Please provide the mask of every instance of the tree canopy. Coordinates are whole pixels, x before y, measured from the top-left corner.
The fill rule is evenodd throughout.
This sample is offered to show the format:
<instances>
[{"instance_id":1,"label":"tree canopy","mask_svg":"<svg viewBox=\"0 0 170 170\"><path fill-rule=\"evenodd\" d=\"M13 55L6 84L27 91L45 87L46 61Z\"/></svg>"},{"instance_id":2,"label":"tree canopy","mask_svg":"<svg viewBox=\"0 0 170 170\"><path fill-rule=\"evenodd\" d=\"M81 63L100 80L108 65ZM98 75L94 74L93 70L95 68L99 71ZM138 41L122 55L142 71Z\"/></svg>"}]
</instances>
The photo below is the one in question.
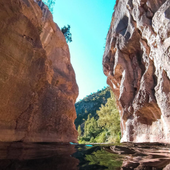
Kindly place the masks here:
<instances>
[{"instance_id":1,"label":"tree canopy","mask_svg":"<svg viewBox=\"0 0 170 170\"><path fill-rule=\"evenodd\" d=\"M116 105L116 101L114 96L112 92L111 94L111 96L107 101L107 102L105 106L102 105L99 111L97 111L98 117L99 115L98 124L99 126L105 128L108 137L108 141L113 142L118 142L120 139L120 119L119 112Z\"/></svg>"},{"instance_id":2,"label":"tree canopy","mask_svg":"<svg viewBox=\"0 0 170 170\"><path fill-rule=\"evenodd\" d=\"M87 119L84 123L84 130L83 128L84 133L80 135L79 136L78 141L79 139L79 143L109 143L113 142L116 143L120 142L120 134L121 136L120 127L120 119L119 112L116 106L116 101L114 96L112 92L111 93L111 97L109 98L108 99L106 104L105 105L101 105L100 110L97 111L98 117L98 119L96 119L89 114Z\"/></svg>"}]
</instances>

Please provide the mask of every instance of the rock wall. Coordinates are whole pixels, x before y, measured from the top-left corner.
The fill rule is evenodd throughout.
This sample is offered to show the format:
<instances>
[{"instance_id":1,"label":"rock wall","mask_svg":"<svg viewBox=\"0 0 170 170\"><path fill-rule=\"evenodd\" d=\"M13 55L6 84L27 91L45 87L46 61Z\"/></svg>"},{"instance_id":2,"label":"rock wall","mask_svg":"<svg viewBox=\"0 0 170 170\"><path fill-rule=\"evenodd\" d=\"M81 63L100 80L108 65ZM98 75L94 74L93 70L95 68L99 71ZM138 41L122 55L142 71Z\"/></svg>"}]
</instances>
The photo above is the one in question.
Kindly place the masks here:
<instances>
[{"instance_id":1,"label":"rock wall","mask_svg":"<svg viewBox=\"0 0 170 170\"><path fill-rule=\"evenodd\" d=\"M122 142L126 142L130 141L137 142L161 142L170 143L170 133L170 0L117 0L110 27L107 37L106 46L103 61L104 72L107 77L107 82L111 87L116 96L118 105L120 110L122 135Z\"/></svg>"},{"instance_id":2,"label":"rock wall","mask_svg":"<svg viewBox=\"0 0 170 170\"><path fill-rule=\"evenodd\" d=\"M47 7L40 1L37 2L33 0L0 0L0 7L0 68L0 141L16 141L39 142L76 142L77 138L77 132L75 128L74 122L76 115L74 104L78 94L78 88L75 79L75 75L70 60L69 49L64 36L57 25L53 21L52 16Z\"/></svg>"}]
</instances>

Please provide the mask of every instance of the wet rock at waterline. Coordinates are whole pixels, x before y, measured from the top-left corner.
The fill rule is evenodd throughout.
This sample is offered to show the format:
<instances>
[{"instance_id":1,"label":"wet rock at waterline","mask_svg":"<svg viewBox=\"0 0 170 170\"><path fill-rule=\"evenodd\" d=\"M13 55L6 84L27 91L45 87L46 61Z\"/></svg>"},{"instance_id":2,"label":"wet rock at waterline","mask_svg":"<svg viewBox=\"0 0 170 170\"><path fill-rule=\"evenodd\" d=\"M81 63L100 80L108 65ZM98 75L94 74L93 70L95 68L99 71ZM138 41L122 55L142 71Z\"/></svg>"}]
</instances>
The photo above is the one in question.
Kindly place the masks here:
<instances>
[{"instance_id":1,"label":"wet rock at waterline","mask_svg":"<svg viewBox=\"0 0 170 170\"><path fill-rule=\"evenodd\" d=\"M0 0L0 7L0 68L0 141L20 141L43 142L76 142L77 138L77 132L75 128L74 122L76 115L74 104L78 94L78 88L75 79L74 71L70 62L70 56L68 46L62 33L57 25L53 22L52 15L46 6L40 1L37 2L33 0Z\"/></svg>"},{"instance_id":2,"label":"wet rock at waterline","mask_svg":"<svg viewBox=\"0 0 170 170\"><path fill-rule=\"evenodd\" d=\"M111 87L116 96L118 105L120 110L122 135L122 142L132 141L135 142L165 142L169 143L170 135L170 79L170 14L170 0L117 0L114 13L113 14L110 28L108 32L105 51L103 61L104 72L107 77L107 82Z\"/></svg>"}]
</instances>

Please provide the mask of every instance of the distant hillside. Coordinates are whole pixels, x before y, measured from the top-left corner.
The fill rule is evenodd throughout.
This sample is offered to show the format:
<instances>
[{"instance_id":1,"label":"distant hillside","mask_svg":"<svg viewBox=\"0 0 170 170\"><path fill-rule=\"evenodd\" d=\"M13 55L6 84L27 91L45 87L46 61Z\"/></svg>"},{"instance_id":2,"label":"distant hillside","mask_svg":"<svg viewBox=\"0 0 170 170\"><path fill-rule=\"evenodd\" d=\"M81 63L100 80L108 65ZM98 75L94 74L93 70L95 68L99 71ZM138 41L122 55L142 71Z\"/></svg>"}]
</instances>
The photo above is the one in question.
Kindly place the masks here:
<instances>
[{"instance_id":1,"label":"distant hillside","mask_svg":"<svg viewBox=\"0 0 170 170\"><path fill-rule=\"evenodd\" d=\"M99 116L96 114L96 110L99 110L99 107L101 107L101 104L105 105L107 101L107 99L111 96L110 92L110 88L108 87L104 89L90 95L86 97L82 100L76 103L75 106L77 115L77 119L75 121L76 128L79 126L77 125L82 125L85 120L87 120L88 114L90 114L90 112L92 116L96 118Z\"/></svg>"}]
</instances>

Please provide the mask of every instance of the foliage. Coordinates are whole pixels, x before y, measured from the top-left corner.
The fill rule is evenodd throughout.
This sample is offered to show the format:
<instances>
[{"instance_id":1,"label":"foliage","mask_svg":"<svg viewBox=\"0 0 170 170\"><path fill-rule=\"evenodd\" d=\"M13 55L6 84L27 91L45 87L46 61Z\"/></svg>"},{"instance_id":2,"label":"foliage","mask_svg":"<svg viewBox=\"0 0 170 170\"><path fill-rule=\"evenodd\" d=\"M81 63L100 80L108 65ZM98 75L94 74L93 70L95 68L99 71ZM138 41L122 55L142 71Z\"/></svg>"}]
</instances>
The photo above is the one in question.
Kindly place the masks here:
<instances>
[{"instance_id":1,"label":"foliage","mask_svg":"<svg viewBox=\"0 0 170 170\"><path fill-rule=\"evenodd\" d=\"M77 132L78 130L78 135L80 139L82 133L80 125L79 124L78 128Z\"/></svg>"},{"instance_id":2,"label":"foliage","mask_svg":"<svg viewBox=\"0 0 170 170\"><path fill-rule=\"evenodd\" d=\"M51 12L52 14L53 12L53 8L55 4L55 0L42 0L48 7Z\"/></svg>"},{"instance_id":3,"label":"foliage","mask_svg":"<svg viewBox=\"0 0 170 170\"><path fill-rule=\"evenodd\" d=\"M63 26L65 27L61 28L61 30L65 37L67 43L70 42L72 42L72 34L70 32L70 25L66 25L68 26ZM53 8L55 4L55 0L42 0L48 7L51 12L52 14L53 12Z\"/></svg>"},{"instance_id":4,"label":"foliage","mask_svg":"<svg viewBox=\"0 0 170 170\"><path fill-rule=\"evenodd\" d=\"M105 143L107 138L107 134L105 130L103 131L99 134L98 135L95 140L97 144L98 143Z\"/></svg>"},{"instance_id":5,"label":"foliage","mask_svg":"<svg viewBox=\"0 0 170 170\"><path fill-rule=\"evenodd\" d=\"M84 143L84 141L86 141L92 143L96 143L96 139L95 141L96 136L103 130L98 126L98 124L95 118L94 117L90 118L91 114L89 114L87 120L85 121L84 130L84 134L81 136L79 136L79 143Z\"/></svg>"},{"instance_id":6,"label":"foliage","mask_svg":"<svg viewBox=\"0 0 170 170\"><path fill-rule=\"evenodd\" d=\"M88 114L91 113L91 117L93 117L97 120L98 118L98 116L96 112L97 109L98 111L101 106L101 104L105 105L107 101L107 100L110 96L110 89L111 88L107 87L95 93L91 94L82 100L78 102L75 104L77 115L77 119L75 121L76 128L78 128L78 125L81 125L81 127L84 127L85 120L87 120ZM83 129L82 130L83 132Z\"/></svg>"},{"instance_id":7,"label":"foliage","mask_svg":"<svg viewBox=\"0 0 170 170\"><path fill-rule=\"evenodd\" d=\"M115 143L119 143L120 141L121 132L120 131L120 121L119 112L116 106L116 101L114 96L112 92L110 99L109 97L106 104L105 105L101 105L100 110L97 111L98 117L98 119L95 119L95 117L90 118L91 114L89 114L87 119L84 124L84 134L81 136L79 136L79 143L111 143L111 142Z\"/></svg>"},{"instance_id":8,"label":"foliage","mask_svg":"<svg viewBox=\"0 0 170 170\"><path fill-rule=\"evenodd\" d=\"M65 37L67 43L70 42L72 42L72 34L70 32L70 25L66 25L68 26L63 26L65 27L61 28L61 30Z\"/></svg>"},{"instance_id":9,"label":"foliage","mask_svg":"<svg viewBox=\"0 0 170 170\"><path fill-rule=\"evenodd\" d=\"M90 118L90 114L89 113L87 121L85 122L84 133L84 137L88 138L89 136L90 138L93 137L95 138L97 135L101 130L100 126L99 128L96 120L96 119L93 118L95 117Z\"/></svg>"},{"instance_id":10,"label":"foliage","mask_svg":"<svg viewBox=\"0 0 170 170\"><path fill-rule=\"evenodd\" d=\"M108 139L106 139L110 142L118 142L120 139L120 121L119 112L116 105L116 101L114 96L112 92L111 94L111 96L108 100L105 106L102 105L99 111L97 111L97 113L99 117L98 122L99 126L105 128L107 132Z\"/></svg>"}]
</instances>

